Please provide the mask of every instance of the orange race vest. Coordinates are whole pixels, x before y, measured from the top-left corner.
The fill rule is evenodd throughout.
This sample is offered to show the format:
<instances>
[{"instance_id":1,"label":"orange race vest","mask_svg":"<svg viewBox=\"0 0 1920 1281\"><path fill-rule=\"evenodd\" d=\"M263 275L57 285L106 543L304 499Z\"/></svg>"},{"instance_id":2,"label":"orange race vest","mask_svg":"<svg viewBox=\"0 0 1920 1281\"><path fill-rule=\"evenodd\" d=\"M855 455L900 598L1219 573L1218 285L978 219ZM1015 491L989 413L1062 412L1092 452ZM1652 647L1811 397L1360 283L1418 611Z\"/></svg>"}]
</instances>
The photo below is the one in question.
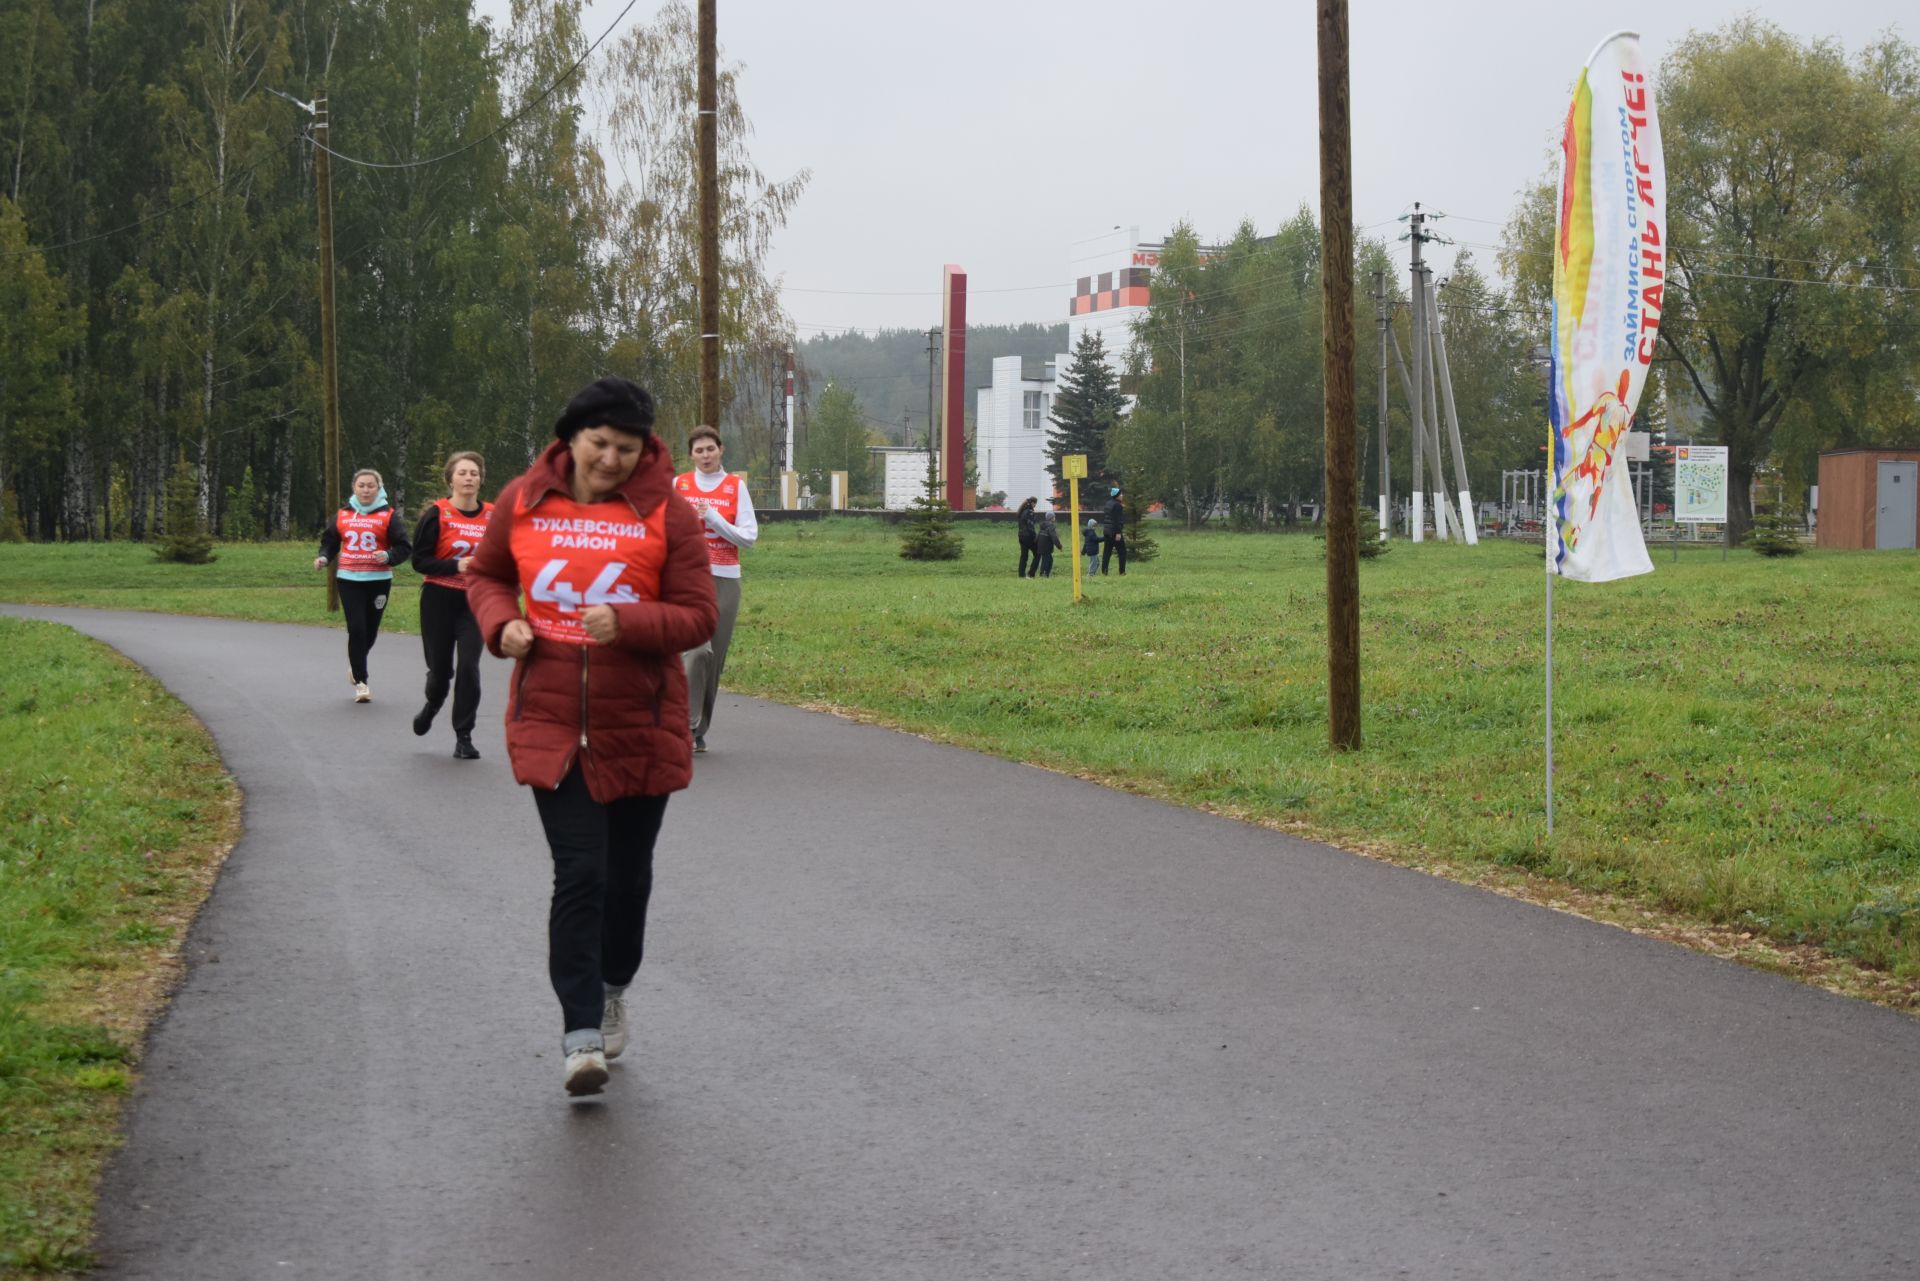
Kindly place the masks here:
<instances>
[{"instance_id":1,"label":"orange race vest","mask_svg":"<svg viewBox=\"0 0 1920 1281\"><path fill-rule=\"evenodd\" d=\"M728 474L716 489L709 492L700 490L694 478L696 473L692 471L676 476L674 489L691 503L703 501L712 505L721 517L730 524L737 523L740 507L739 497L741 481L737 475ZM740 564L740 548L706 526L702 520L710 566L736 566Z\"/></svg>"},{"instance_id":2,"label":"orange race vest","mask_svg":"<svg viewBox=\"0 0 1920 1281\"><path fill-rule=\"evenodd\" d=\"M394 513L390 506L364 516L349 506L337 512L336 526L341 541L336 567L338 571L382 573L391 571L388 561L390 522Z\"/></svg>"},{"instance_id":3,"label":"orange race vest","mask_svg":"<svg viewBox=\"0 0 1920 1281\"><path fill-rule=\"evenodd\" d=\"M492 503L484 503L476 516L466 516L456 508L449 497L433 501L438 511L438 540L432 555L437 559L454 560L471 555L484 536L493 508ZM424 581L463 591L468 587L464 575L456 573L448 575L428 575Z\"/></svg>"},{"instance_id":4,"label":"orange race vest","mask_svg":"<svg viewBox=\"0 0 1920 1281\"><path fill-rule=\"evenodd\" d=\"M645 520L636 518L630 505L622 501L582 504L551 492L529 505L524 497L519 503L510 541L530 623L537 637L583 645L590 643L579 616L589 607L659 599L661 573L667 554L664 502Z\"/></svg>"}]
</instances>

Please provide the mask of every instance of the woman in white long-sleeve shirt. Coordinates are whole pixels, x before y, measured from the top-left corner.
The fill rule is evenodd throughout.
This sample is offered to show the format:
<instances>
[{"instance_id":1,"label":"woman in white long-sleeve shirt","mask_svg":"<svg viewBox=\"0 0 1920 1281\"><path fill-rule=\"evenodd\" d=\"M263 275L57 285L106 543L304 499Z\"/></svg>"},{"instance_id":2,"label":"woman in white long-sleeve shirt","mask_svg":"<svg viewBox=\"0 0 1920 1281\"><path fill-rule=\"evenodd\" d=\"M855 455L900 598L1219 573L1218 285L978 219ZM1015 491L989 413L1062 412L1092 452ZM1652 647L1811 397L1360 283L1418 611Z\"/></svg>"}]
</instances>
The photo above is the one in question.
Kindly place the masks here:
<instances>
[{"instance_id":1,"label":"woman in white long-sleeve shirt","mask_svg":"<svg viewBox=\"0 0 1920 1281\"><path fill-rule=\"evenodd\" d=\"M695 753L703 753L740 601L740 550L752 547L759 536L755 512L743 478L726 472L722 463L724 447L717 429L703 425L690 432L689 445L695 469L675 477L675 491L693 505L705 525L708 555L719 612L718 624L710 642L682 655L687 674Z\"/></svg>"}]
</instances>

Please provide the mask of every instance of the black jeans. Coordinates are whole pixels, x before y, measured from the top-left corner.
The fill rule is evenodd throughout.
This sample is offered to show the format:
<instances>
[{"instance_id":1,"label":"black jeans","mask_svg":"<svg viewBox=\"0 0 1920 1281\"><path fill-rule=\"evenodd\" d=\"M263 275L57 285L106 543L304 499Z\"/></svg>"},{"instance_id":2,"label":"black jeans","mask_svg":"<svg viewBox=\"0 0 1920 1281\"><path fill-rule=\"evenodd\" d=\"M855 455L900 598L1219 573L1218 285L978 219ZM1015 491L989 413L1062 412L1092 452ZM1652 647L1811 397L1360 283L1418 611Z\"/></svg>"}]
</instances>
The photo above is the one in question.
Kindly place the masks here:
<instances>
[{"instance_id":1,"label":"black jeans","mask_svg":"<svg viewBox=\"0 0 1920 1281\"><path fill-rule=\"evenodd\" d=\"M1119 555L1119 574L1124 575L1126 571L1126 542L1124 536L1119 534L1109 534L1106 538L1101 563L1101 573L1106 574L1116 549Z\"/></svg>"},{"instance_id":2,"label":"black jeans","mask_svg":"<svg viewBox=\"0 0 1920 1281\"><path fill-rule=\"evenodd\" d=\"M1050 543L1041 542L1036 553L1037 576L1050 577L1052 566L1054 548Z\"/></svg>"},{"instance_id":3,"label":"black jeans","mask_svg":"<svg viewBox=\"0 0 1920 1281\"><path fill-rule=\"evenodd\" d=\"M445 703L450 685L453 693L452 728L459 735L470 735L476 723L480 694L479 664L483 643L464 591L428 582L421 588L420 617L423 647L428 670L425 689L425 703L436 710Z\"/></svg>"},{"instance_id":4,"label":"black jeans","mask_svg":"<svg viewBox=\"0 0 1920 1281\"><path fill-rule=\"evenodd\" d=\"M364 682L368 680L367 657L376 640L392 586L391 580L356 581L342 578L337 580L338 593L348 632L348 653L352 677L355 682Z\"/></svg>"},{"instance_id":5,"label":"black jeans","mask_svg":"<svg viewBox=\"0 0 1920 1281\"><path fill-rule=\"evenodd\" d=\"M651 892L653 851L668 799L664 796L629 797L603 805L592 799L577 764L555 790L533 789L555 869L549 920L549 974L562 1008L565 1032L602 1027L605 985L624 986L632 980L642 962L646 916Z\"/></svg>"},{"instance_id":6,"label":"black jeans","mask_svg":"<svg viewBox=\"0 0 1920 1281\"><path fill-rule=\"evenodd\" d=\"M1024 578L1031 576L1038 570L1038 553L1034 544L1023 540L1020 545L1019 562L1016 575Z\"/></svg>"}]
</instances>

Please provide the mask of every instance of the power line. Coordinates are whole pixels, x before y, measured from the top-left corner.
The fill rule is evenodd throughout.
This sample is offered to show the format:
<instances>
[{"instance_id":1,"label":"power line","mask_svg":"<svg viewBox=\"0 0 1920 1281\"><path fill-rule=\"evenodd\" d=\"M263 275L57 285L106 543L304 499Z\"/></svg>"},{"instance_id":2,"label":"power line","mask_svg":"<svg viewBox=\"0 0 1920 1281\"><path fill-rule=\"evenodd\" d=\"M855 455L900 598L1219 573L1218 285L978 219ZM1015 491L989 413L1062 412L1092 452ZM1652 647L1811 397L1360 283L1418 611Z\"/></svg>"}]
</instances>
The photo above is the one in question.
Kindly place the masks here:
<instances>
[{"instance_id":1,"label":"power line","mask_svg":"<svg viewBox=\"0 0 1920 1281\"><path fill-rule=\"evenodd\" d=\"M832 296L939 297L939 290L844 290L783 286L781 292ZM1265 279L1275 279L1290 272L1295 264L1290 264L1266 277L1256 275L1189 294L1190 301L1201 302L1240 291ZM1073 288L1076 281L969 290L970 294L1003 294ZM824 332L866 332L870 329L911 328L907 326L832 325L816 323L797 323L794 327ZM1264 244L1255 247L1237 262L1241 265L1256 264L1281 252L1278 246ZM1392 219L1359 228L1365 230L1392 224ZM1031 320L1019 323L1050 325L1060 321Z\"/></svg>"},{"instance_id":2,"label":"power line","mask_svg":"<svg viewBox=\"0 0 1920 1281\"><path fill-rule=\"evenodd\" d=\"M1855 289L1887 293L1920 294L1920 287L1833 280L1818 280L1780 276L1765 276L1721 271L1691 266L1679 268L1679 274L1685 277L1697 277L1734 279L1789 286ZM1551 251L1515 249L1508 251L1501 247L1478 242L1460 241L1464 245L1514 253L1520 256L1535 258L1551 258ZM1669 283L1685 288L1685 280L1669 278ZM1681 249L1678 253L1687 254L1696 251Z\"/></svg>"},{"instance_id":3,"label":"power line","mask_svg":"<svg viewBox=\"0 0 1920 1281\"><path fill-rule=\"evenodd\" d=\"M1920 287L1890 284L1756 275L1689 266L1682 269L1686 275L1716 278L1738 279L1787 285L1844 288L1903 293L1920 293ZM1679 246L1672 249L1672 256L1742 259L1822 266L1830 265L1819 260L1784 258L1763 253ZM1463 246L1533 258L1551 257L1551 251L1530 250L1487 243L1462 240L1457 243ZM1904 268L1886 264L1874 264L1892 272L1920 272L1920 268Z\"/></svg>"},{"instance_id":4,"label":"power line","mask_svg":"<svg viewBox=\"0 0 1920 1281\"><path fill-rule=\"evenodd\" d=\"M625 8L576 61L521 110L490 132L457 149L429 159L405 162L376 162L350 156L319 143L307 133L302 138L342 162L373 169L398 170L431 165L463 154L498 136L544 102L583 66L586 61L618 27L639 1L630 0ZM269 156L229 177L221 183L152 213L119 226L68 241L45 245L35 245L0 256L8 259L72 248L108 238L152 223L207 200L249 177L266 163Z\"/></svg>"},{"instance_id":5,"label":"power line","mask_svg":"<svg viewBox=\"0 0 1920 1281\"><path fill-rule=\"evenodd\" d=\"M539 95L490 132L458 148L430 158L401 162L382 162L365 160L344 154L316 141L314 145L338 160L361 167L382 170L402 170L429 166L465 154L506 131L543 103L580 69L604 41L610 37L639 1L630 0L627 4L596 40Z\"/></svg>"},{"instance_id":6,"label":"power line","mask_svg":"<svg viewBox=\"0 0 1920 1281\"><path fill-rule=\"evenodd\" d=\"M215 186L147 215L116 227L67 241L48 245L29 244L25 249L11 252L0 257L9 259L72 248L108 238L152 223L195 205L223 192L231 185L250 177L271 158L273 149L269 147L267 155Z\"/></svg>"},{"instance_id":7,"label":"power line","mask_svg":"<svg viewBox=\"0 0 1920 1281\"><path fill-rule=\"evenodd\" d=\"M852 290L798 287L782 285L780 291L793 293L856 296L940 297L943 290ZM1074 288L1075 281L984 289L969 289L969 295L1029 292Z\"/></svg>"}]
</instances>

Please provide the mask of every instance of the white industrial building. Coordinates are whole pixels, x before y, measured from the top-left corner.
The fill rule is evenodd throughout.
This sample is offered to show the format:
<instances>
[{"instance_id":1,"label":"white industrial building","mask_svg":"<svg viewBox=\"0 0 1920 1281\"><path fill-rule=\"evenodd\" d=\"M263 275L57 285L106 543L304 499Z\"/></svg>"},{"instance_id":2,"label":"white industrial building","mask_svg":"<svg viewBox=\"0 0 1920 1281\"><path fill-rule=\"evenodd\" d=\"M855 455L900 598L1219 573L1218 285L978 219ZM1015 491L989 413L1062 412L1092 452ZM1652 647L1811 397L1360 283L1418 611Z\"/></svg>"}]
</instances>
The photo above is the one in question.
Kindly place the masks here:
<instances>
[{"instance_id":1,"label":"white industrial building","mask_svg":"<svg viewBox=\"0 0 1920 1281\"><path fill-rule=\"evenodd\" d=\"M1036 379L1025 377L1020 356L1005 356L993 360L991 385L977 389L975 448L979 490L986 492L1005 492L1008 505L1016 507L1028 496L1040 498L1042 506L1049 506L1053 482L1047 470L1046 441L1052 430L1048 421L1055 392L1056 362L1047 362ZM1063 366L1066 358L1062 356L1055 359Z\"/></svg>"},{"instance_id":2,"label":"white industrial building","mask_svg":"<svg viewBox=\"0 0 1920 1281\"><path fill-rule=\"evenodd\" d=\"M926 493L929 468L929 454L925 448L894 446L870 446L868 453L881 455L883 459L883 478L882 507L887 510L907 510Z\"/></svg>"},{"instance_id":3,"label":"white industrial building","mask_svg":"<svg viewBox=\"0 0 1920 1281\"><path fill-rule=\"evenodd\" d=\"M1046 443L1052 431L1050 419L1059 376L1070 367L1071 353L1085 333L1095 333L1103 340L1109 365L1118 376L1124 374L1136 322L1146 314L1150 300L1150 278L1163 244L1141 242L1137 227L1122 227L1078 243L1070 251L1077 283L1069 303L1068 348L1028 378L1019 357L1003 357L993 360L991 385L977 389L975 449L980 491L1006 493L1008 505L1016 507L1029 495L1038 498L1043 509L1051 505L1053 481L1047 470Z\"/></svg>"}]
</instances>

